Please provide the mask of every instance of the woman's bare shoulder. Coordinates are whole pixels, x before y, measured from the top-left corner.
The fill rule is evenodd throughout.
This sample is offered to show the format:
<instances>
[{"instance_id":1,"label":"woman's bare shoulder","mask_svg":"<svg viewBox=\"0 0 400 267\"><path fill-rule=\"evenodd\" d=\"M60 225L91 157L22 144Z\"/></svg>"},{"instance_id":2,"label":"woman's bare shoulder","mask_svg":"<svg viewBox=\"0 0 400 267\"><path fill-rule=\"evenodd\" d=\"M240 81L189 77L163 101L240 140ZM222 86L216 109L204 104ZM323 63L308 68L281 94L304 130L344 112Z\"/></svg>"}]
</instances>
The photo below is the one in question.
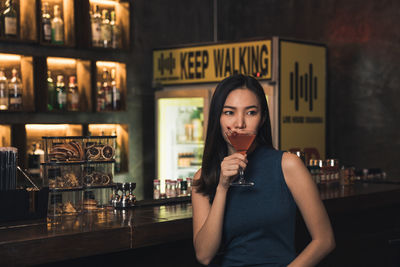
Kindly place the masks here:
<instances>
[{"instance_id":1,"label":"woman's bare shoulder","mask_svg":"<svg viewBox=\"0 0 400 267\"><path fill-rule=\"evenodd\" d=\"M299 168L304 166L304 164L298 156L292 153L288 152L284 152L282 156L282 168L285 170L291 170Z\"/></svg>"}]
</instances>

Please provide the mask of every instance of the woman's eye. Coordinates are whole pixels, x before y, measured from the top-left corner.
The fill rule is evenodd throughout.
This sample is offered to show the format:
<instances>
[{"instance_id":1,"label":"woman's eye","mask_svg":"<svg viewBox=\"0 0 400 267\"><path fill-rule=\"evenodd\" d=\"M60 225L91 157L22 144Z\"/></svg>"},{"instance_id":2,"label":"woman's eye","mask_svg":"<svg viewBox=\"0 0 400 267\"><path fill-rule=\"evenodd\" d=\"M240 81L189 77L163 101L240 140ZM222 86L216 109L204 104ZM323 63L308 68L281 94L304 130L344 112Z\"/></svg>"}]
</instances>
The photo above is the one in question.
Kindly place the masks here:
<instances>
[{"instance_id":1,"label":"woman's eye","mask_svg":"<svg viewBox=\"0 0 400 267\"><path fill-rule=\"evenodd\" d=\"M256 115L257 113L257 111L253 110L252 111L248 111L248 113L246 114L251 115Z\"/></svg>"},{"instance_id":2,"label":"woman's eye","mask_svg":"<svg viewBox=\"0 0 400 267\"><path fill-rule=\"evenodd\" d=\"M224 114L227 115L231 115L234 113L231 111L224 111Z\"/></svg>"}]
</instances>

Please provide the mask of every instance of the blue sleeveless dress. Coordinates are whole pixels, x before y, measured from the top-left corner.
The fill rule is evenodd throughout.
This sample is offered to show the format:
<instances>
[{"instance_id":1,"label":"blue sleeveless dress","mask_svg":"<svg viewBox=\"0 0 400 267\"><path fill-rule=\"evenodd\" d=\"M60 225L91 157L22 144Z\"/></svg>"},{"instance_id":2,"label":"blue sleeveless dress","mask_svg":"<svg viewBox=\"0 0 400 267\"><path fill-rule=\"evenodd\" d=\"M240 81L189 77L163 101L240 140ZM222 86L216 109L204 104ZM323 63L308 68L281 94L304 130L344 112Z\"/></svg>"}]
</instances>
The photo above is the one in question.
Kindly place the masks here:
<instances>
[{"instance_id":1,"label":"blue sleeveless dress","mask_svg":"<svg viewBox=\"0 0 400 267\"><path fill-rule=\"evenodd\" d=\"M283 151L278 151L264 146L260 146L248 156L248 163L245 173L246 179L255 182L255 187L230 187L228 192L225 211L223 227L221 266L286 266L296 257L294 244L295 228L296 205L289 189L284 179L281 164Z\"/></svg>"}]
</instances>

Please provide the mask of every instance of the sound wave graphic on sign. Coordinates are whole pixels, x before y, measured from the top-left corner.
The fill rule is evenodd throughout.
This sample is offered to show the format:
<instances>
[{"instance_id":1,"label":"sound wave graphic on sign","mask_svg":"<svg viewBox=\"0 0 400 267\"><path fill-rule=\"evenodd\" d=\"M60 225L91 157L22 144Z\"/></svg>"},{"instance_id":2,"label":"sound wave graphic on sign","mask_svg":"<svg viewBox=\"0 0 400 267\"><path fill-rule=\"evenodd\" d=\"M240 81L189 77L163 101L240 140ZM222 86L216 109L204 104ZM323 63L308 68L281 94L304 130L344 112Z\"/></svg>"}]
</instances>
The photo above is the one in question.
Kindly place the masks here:
<instances>
[{"instance_id":1,"label":"sound wave graphic on sign","mask_svg":"<svg viewBox=\"0 0 400 267\"><path fill-rule=\"evenodd\" d=\"M306 103L308 102L309 111L313 111L313 101L317 99L318 87L318 82L317 77L313 76L313 64L309 64L309 68L308 73L304 73L303 75L299 75L299 63L295 61L294 72L290 72L290 100L294 100L295 110L298 111L299 109L299 98L304 99Z\"/></svg>"}]
</instances>

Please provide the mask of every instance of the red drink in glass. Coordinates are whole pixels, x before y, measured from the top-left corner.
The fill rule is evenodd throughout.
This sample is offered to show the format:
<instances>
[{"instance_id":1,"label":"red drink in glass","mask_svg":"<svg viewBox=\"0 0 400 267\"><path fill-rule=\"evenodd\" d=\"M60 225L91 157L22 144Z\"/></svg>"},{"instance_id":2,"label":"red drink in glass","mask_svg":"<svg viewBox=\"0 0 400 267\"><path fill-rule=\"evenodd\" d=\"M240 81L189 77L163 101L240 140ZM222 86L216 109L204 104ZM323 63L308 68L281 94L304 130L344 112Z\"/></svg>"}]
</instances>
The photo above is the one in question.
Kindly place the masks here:
<instances>
[{"instance_id":1,"label":"red drink in glass","mask_svg":"<svg viewBox=\"0 0 400 267\"><path fill-rule=\"evenodd\" d=\"M238 133L234 132L228 135L227 133L227 137L232 145L238 153L245 155L253 142L256 136L255 134L250 134ZM244 178L244 172L242 168L240 168L239 171L239 180L231 183L231 186L254 186L254 182L248 181Z\"/></svg>"},{"instance_id":2,"label":"red drink in glass","mask_svg":"<svg viewBox=\"0 0 400 267\"><path fill-rule=\"evenodd\" d=\"M255 135L251 134L246 134L232 133L232 134L228 136L228 138L230 142L238 153L245 154L246 154L249 148L253 142L255 138Z\"/></svg>"}]
</instances>

